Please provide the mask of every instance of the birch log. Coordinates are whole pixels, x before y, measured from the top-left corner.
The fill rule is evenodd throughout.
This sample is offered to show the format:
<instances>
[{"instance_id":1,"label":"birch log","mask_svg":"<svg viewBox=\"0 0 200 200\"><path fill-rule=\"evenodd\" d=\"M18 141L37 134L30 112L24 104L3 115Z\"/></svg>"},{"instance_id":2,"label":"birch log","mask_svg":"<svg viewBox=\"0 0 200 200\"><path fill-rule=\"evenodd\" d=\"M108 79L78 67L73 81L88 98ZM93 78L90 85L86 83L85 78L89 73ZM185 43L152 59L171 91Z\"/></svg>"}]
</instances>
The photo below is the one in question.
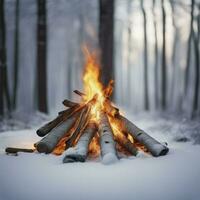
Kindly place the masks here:
<instances>
[{"instance_id":1,"label":"birch log","mask_svg":"<svg viewBox=\"0 0 200 200\"><path fill-rule=\"evenodd\" d=\"M64 137L69 131L75 123L75 122L77 119L77 113L65 121L61 123L50 131L47 136L45 136L42 140L37 143L36 147L38 152L43 153L51 153L54 149L62 137Z\"/></svg>"},{"instance_id":2,"label":"birch log","mask_svg":"<svg viewBox=\"0 0 200 200\"><path fill-rule=\"evenodd\" d=\"M98 131L100 136L100 143L101 151L102 161L104 164L108 164L112 162L114 162L118 160L116 150L115 142L113 138L113 134L112 129L109 122L108 118L106 114L102 112L100 116L100 120L99 127Z\"/></svg>"},{"instance_id":3,"label":"birch log","mask_svg":"<svg viewBox=\"0 0 200 200\"><path fill-rule=\"evenodd\" d=\"M124 117L120 115L118 115L117 118L121 124L122 126L123 131L124 131L130 134L139 142L144 145L151 154L156 157L160 156L165 155L167 154L169 150L167 147L156 140L142 130L136 126L130 121Z\"/></svg>"},{"instance_id":4,"label":"birch log","mask_svg":"<svg viewBox=\"0 0 200 200\"><path fill-rule=\"evenodd\" d=\"M87 105L82 111L80 115L78 120L77 125L75 128L75 129L72 135L69 139L69 140L66 141L66 148L68 148L72 146L78 137L81 133L82 129L83 131L84 129L88 123L90 116L91 106L89 105Z\"/></svg>"},{"instance_id":5,"label":"birch log","mask_svg":"<svg viewBox=\"0 0 200 200\"><path fill-rule=\"evenodd\" d=\"M83 132L82 136L80 137L78 142L76 146L73 148L67 150L65 156L63 160L63 163L76 162L85 162L86 158L87 158L88 150L89 145L94 135L97 130L96 128L96 124L93 122L89 122L87 126Z\"/></svg>"},{"instance_id":6,"label":"birch log","mask_svg":"<svg viewBox=\"0 0 200 200\"><path fill-rule=\"evenodd\" d=\"M62 111L62 113L58 114L60 115L56 117L56 118L49 122L44 125L36 131L37 135L41 137L43 137L47 134L60 123L64 121L69 117L75 112L77 111L78 107L81 107L79 106L75 106L73 107L72 107L66 110Z\"/></svg>"}]
</instances>

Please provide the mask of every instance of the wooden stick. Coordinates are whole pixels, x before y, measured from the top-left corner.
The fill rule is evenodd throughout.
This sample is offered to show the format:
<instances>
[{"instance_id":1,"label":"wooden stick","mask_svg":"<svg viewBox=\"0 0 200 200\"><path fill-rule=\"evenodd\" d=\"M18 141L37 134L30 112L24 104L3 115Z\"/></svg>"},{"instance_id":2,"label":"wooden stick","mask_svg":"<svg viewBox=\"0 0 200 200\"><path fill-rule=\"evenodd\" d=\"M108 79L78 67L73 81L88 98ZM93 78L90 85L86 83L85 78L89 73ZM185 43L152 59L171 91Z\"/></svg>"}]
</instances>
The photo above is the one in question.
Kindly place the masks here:
<instances>
[{"instance_id":1,"label":"wooden stick","mask_svg":"<svg viewBox=\"0 0 200 200\"><path fill-rule=\"evenodd\" d=\"M139 142L144 145L151 154L156 157L160 156L165 155L167 154L169 150L167 147L156 140L142 130L136 126L130 121L124 117L120 115L118 115L117 118L121 124L123 130L121 131L124 131L130 134Z\"/></svg>"},{"instance_id":2,"label":"wooden stick","mask_svg":"<svg viewBox=\"0 0 200 200\"><path fill-rule=\"evenodd\" d=\"M98 131L100 136L100 143L101 151L102 161L104 164L108 164L110 163L118 160L116 151L115 142L113 138L113 134L112 129L109 122L108 118L106 114L102 112L100 118L99 127Z\"/></svg>"},{"instance_id":3,"label":"wooden stick","mask_svg":"<svg viewBox=\"0 0 200 200\"><path fill-rule=\"evenodd\" d=\"M75 130L70 139L66 141L66 148L68 148L72 146L77 138L78 138L79 135L81 135L81 131L85 128L89 121L91 116L90 113L92 105L94 105L94 104L97 100L98 95L96 93L93 98L86 104L85 105L85 110L83 110L82 114L80 116L77 124L78 124L76 128L75 129Z\"/></svg>"},{"instance_id":4,"label":"wooden stick","mask_svg":"<svg viewBox=\"0 0 200 200\"><path fill-rule=\"evenodd\" d=\"M36 149L31 149L21 148L9 147L8 146L5 150L6 153L15 154L19 152L33 153L35 150Z\"/></svg>"},{"instance_id":5,"label":"wooden stick","mask_svg":"<svg viewBox=\"0 0 200 200\"><path fill-rule=\"evenodd\" d=\"M67 107L73 107L79 105L79 104L66 99L62 102L64 106L65 105Z\"/></svg>"},{"instance_id":6,"label":"wooden stick","mask_svg":"<svg viewBox=\"0 0 200 200\"><path fill-rule=\"evenodd\" d=\"M82 97L86 95L84 93L79 91L80 90L74 90L73 92Z\"/></svg>"},{"instance_id":7,"label":"wooden stick","mask_svg":"<svg viewBox=\"0 0 200 200\"><path fill-rule=\"evenodd\" d=\"M72 107L66 110L59 114L60 115L56 117L56 118L49 122L44 125L36 131L37 135L41 137L43 137L47 134L60 123L66 120L72 115L80 109L82 108L79 105Z\"/></svg>"},{"instance_id":8,"label":"wooden stick","mask_svg":"<svg viewBox=\"0 0 200 200\"><path fill-rule=\"evenodd\" d=\"M76 145L72 151L71 148L69 152L67 149L66 154L66 155L63 160L63 163L74 162L85 162L86 158L87 158L88 150L89 145L93 137L97 130L96 125L94 122L89 122L86 128L84 129L83 133L79 139L78 143Z\"/></svg>"},{"instance_id":9,"label":"wooden stick","mask_svg":"<svg viewBox=\"0 0 200 200\"><path fill-rule=\"evenodd\" d=\"M38 152L43 153L51 153L54 149L58 143L61 139L63 137L67 135L69 131L75 123L76 119L77 121L77 115L80 113L76 113L76 114L69 118L65 121L61 123L50 131L48 135L41 140L36 144L36 149L37 147Z\"/></svg>"},{"instance_id":10,"label":"wooden stick","mask_svg":"<svg viewBox=\"0 0 200 200\"><path fill-rule=\"evenodd\" d=\"M72 135L69 139L69 140L66 141L66 148L68 148L72 146L77 138L78 138L78 135L80 135L81 131L84 129L87 124L89 120L91 108L91 106L86 106L82 111L80 115L77 123L77 128L76 126L75 130Z\"/></svg>"}]
</instances>

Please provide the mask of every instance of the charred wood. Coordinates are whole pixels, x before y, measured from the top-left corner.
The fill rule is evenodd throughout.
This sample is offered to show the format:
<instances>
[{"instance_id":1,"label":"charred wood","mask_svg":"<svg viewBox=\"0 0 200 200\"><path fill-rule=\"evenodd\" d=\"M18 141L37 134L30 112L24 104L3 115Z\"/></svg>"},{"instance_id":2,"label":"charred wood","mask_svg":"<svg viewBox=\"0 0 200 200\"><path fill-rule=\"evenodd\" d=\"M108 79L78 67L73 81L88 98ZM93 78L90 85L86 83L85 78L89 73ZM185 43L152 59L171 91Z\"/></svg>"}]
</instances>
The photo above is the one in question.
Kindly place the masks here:
<instances>
[{"instance_id":1,"label":"charred wood","mask_svg":"<svg viewBox=\"0 0 200 200\"><path fill-rule=\"evenodd\" d=\"M115 135L115 139L118 144L119 144L126 150L133 155L136 156L138 152L138 150L134 145L134 144L129 141L131 140L128 140L125 136L121 135Z\"/></svg>"},{"instance_id":2,"label":"charred wood","mask_svg":"<svg viewBox=\"0 0 200 200\"><path fill-rule=\"evenodd\" d=\"M78 103L73 102L69 100L66 99L62 102L64 106L69 107L73 107L78 105Z\"/></svg>"},{"instance_id":3,"label":"charred wood","mask_svg":"<svg viewBox=\"0 0 200 200\"><path fill-rule=\"evenodd\" d=\"M31 149L21 148L9 147L8 146L5 150L6 153L11 154L15 154L19 152L33 153L35 150L36 149Z\"/></svg>"},{"instance_id":4,"label":"charred wood","mask_svg":"<svg viewBox=\"0 0 200 200\"><path fill-rule=\"evenodd\" d=\"M73 92L78 95L82 97L86 95L82 92L78 90L74 90Z\"/></svg>"}]
</instances>

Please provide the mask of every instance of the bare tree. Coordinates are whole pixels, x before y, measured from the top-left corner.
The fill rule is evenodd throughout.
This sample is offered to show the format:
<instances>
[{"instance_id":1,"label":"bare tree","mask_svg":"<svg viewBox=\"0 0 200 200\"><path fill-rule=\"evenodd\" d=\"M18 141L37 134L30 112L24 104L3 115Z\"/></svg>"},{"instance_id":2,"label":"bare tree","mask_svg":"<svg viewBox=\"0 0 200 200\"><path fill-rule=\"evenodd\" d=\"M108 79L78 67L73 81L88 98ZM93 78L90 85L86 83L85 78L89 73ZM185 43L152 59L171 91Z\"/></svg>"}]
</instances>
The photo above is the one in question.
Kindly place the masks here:
<instances>
[{"instance_id":1,"label":"bare tree","mask_svg":"<svg viewBox=\"0 0 200 200\"><path fill-rule=\"evenodd\" d=\"M200 74L199 75L200 70L199 53L199 33L198 31L200 30L197 30L197 33L195 33L193 23L192 26L192 32L194 33L192 33L194 45L195 61L195 79L194 92L193 107L193 111L192 116L194 116L194 115L198 109L199 93L199 82L200 82L199 78ZM192 0L192 9L194 9L195 0ZM197 16L197 21L196 23L198 24L199 23L198 18ZM197 25L198 28L199 25Z\"/></svg>"},{"instance_id":2,"label":"bare tree","mask_svg":"<svg viewBox=\"0 0 200 200\"><path fill-rule=\"evenodd\" d=\"M39 111L46 113L47 113L48 109L47 108L47 79L46 52L47 47L46 46L46 0L39 0L37 1L38 5L38 11L37 30L37 76L38 80L37 84L38 98L38 107Z\"/></svg>"},{"instance_id":3,"label":"bare tree","mask_svg":"<svg viewBox=\"0 0 200 200\"><path fill-rule=\"evenodd\" d=\"M173 67L172 71L172 75L170 91L170 96L173 97L174 95L175 90L175 86L177 75L178 64L176 62L177 48L177 44L179 40L179 32L176 21L175 10L175 4L173 0L170 0L170 2L172 10L172 20L174 32L175 36L174 37L172 53L172 67ZM183 105L182 104L179 100L179 106ZM173 103L174 98L171 98Z\"/></svg>"},{"instance_id":4,"label":"bare tree","mask_svg":"<svg viewBox=\"0 0 200 200\"><path fill-rule=\"evenodd\" d=\"M19 65L18 67L19 63L18 59L19 57L19 11L20 13L19 6L19 0L16 0L15 17L15 26L14 43L14 71L13 78L14 82L13 91L13 100L12 105L13 109L16 109L17 91L18 89L18 81Z\"/></svg>"},{"instance_id":5,"label":"bare tree","mask_svg":"<svg viewBox=\"0 0 200 200\"><path fill-rule=\"evenodd\" d=\"M141 7L143 15L144 32L144 106L145 110L149 110L149 96L148 91L149 93L148 88L148 54L147 33L147 23L146 12L144 7L144 3L143 0L141 0Z\"/></svg>"},{"instance_id":6,"label":"bare tree","mask_svg":"<svg viewBox=\"0 0 200 200\"><path fill-rule=\"evenodd\" d=\"M99 0L100 11L99 18L99 41L101 52L101 60L102 68L103 80L104 84L107 84L110 79L113 79L114 74L113 59L113 33L114 25L113 21L114 15L114 0Z\"/></svg>"},{"instance_id":7,"label":"bare tree","mask_svg":"<svg viewBox=\"0 0 200 200\"><path fill-rule=\"evenodd\" d=\"M154 25L154 33L155 41L154 52L155 58L154 56L155 62L155 67L154 71L155 81L154 86L155 84L155 105L157 108L159 100L158 95L159 89L158 85L159 87L158 78L158 43L157 28L156 15L155 8L156 0L153 0L153 8L152 6L153 11Z\"/></svg>"},{"instance_id":8,"label":"bare tree","mask_svg":"<svg viewBox=\"0 0 200 200\"><path fill-rule=\"evenodd\" d=\"M163 38L163 42L162 57L161 74L162 87L161 88L161 95L162 93L161 98L162 98L161 101L162 108L163 110L166 109L166 99L167 93L166 95L167 91L167 74L166 57L166 15L164 3L164 0L161 1L162 5L161 4L162 8L162 12L163 28L162 32Z\"/></svg>"},{"instance_id":9,"label":"bare tree","mask_svg":"<svg viewBox=\"0 0 200 200\"><path fill-rule=\"evenodd\" d=\"M131 92L132 88L131 82L132 78L132 68L131 64L132 50L132 23L131 18L132 6L131 4L132 0L128 0L127 3L127 51L128 49L127 56L127 90ZM131 97L125 100L129 101L128 102L128 105L132 106L131 105L132 101Z\"/></svg>"},{"instance_id":10,"label":"bare tree","mask_svg":"<svg viewBox=\"0 0 200 200\"><path fill-rule=\"evenodd\" d=\"M186 71L185 72L185 81L184 92L186 96L188 85L189 74L189 70L191 55L191 43L193 35L193 29L194 13L194 0L191 0L191 10L190 14L191 18L190 25L190 30L188 42L187 53Z\"/></svg>"},{"instance_id":11,"label":"bare tree","mask_svg":"<svg viewBox=\"0 0 200 200\"><path fill-rule=\"evenodd\" d=\"M5 103L6 103L8 111L10 111L10 99L8 86L7 73L7 67L6 48L6 26L5 21L4 4L4 0L1 0L0 3L0 116L2 116L4 115L5 107ZM4 104L4 100L6 100L5 102Z\"/></svg>"}]
</instances>

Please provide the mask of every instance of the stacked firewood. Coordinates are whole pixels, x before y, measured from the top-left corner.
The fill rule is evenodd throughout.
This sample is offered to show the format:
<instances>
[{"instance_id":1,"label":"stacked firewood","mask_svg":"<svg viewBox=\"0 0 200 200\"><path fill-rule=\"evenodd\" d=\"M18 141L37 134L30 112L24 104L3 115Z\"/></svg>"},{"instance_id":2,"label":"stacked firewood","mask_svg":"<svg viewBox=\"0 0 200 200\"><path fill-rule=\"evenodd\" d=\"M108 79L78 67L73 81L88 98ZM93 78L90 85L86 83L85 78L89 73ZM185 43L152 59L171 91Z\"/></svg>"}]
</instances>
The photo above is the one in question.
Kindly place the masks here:
<instances>
[{"instance_id":1,"label":"stacked firewood","mask_svg":"<svg viewBox=\"0 0 200 200\"><path fill-rule=\"evenodd\" d=\"M132 155L136 156L141 149L146 149L148 153L149 153L156 157L166 155L169 150L166 145L162 144L143 131L126 118L120 114L119 109L109 104L106 109L100 112L100 120L96 121L92 119L91 111L92 107L97 101L97 96L94 96L88 103L76 103L68 100L64 100L63 103L67 108L66 110L59 112L57 117L37 130L38 136L43 137L40 141L35 144L36 150L40 153L44 153L48 154L52 152L65 155L63 161L64 163L75 162L83 162L88 158L89 146L93 138L97 137L99 141L101 157L103 162L115 161L118 160L118 154L116 148L116 144L120 145L124 149ZM120 127L120 134L116 134L114 129L112 127L110 122L114 120ZM84 94L78 91L73 91L82 97ZM130 135L133 139L134 143L129 139ZM145 148L141 148L142 145Z\"/></svg>"}]
</instances>

